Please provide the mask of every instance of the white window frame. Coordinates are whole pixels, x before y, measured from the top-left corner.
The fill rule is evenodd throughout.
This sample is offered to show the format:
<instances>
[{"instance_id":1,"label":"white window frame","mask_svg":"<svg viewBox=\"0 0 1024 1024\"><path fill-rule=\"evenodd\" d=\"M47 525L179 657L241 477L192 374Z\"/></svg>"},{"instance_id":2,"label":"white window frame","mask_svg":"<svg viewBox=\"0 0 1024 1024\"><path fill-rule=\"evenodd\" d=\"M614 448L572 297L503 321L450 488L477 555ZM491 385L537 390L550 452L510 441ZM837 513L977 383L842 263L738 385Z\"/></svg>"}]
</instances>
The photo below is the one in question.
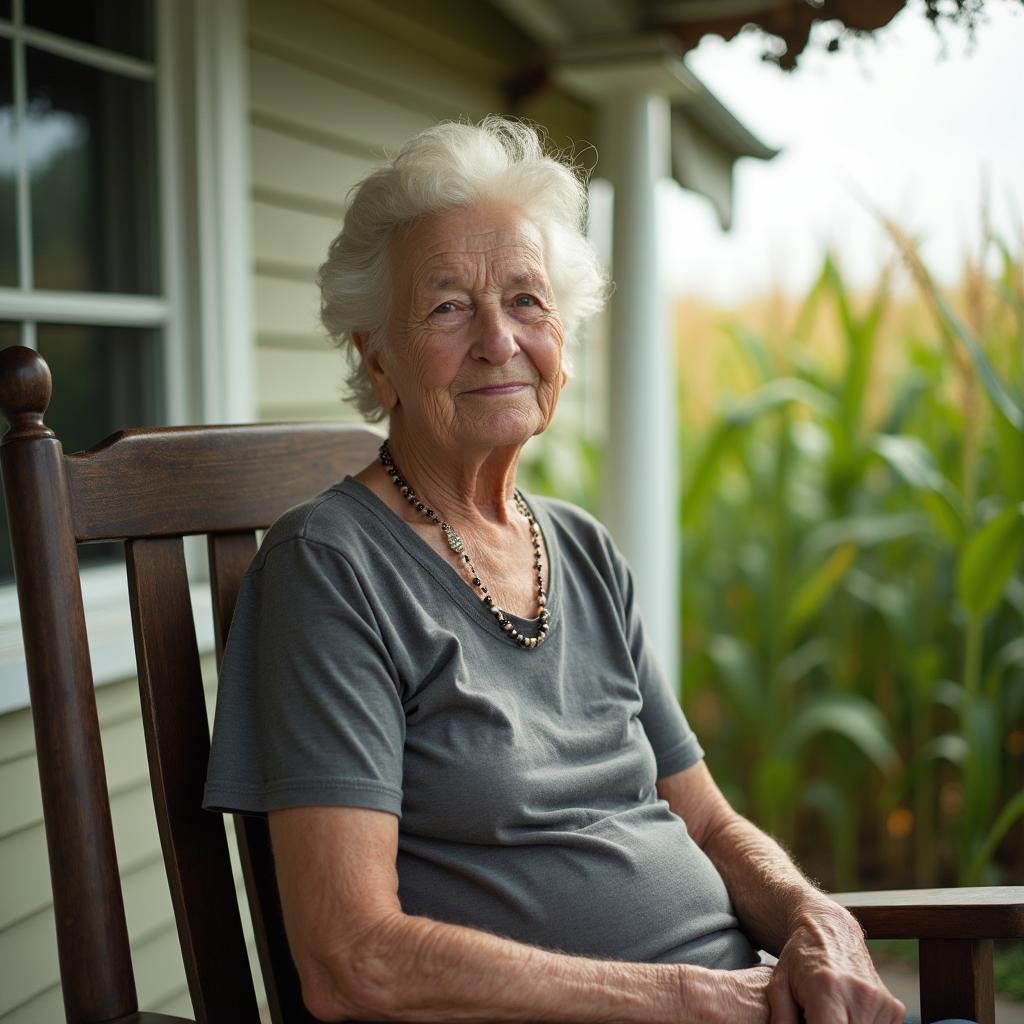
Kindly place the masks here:
<instances>
[{"instance_id":1,"label":"white window frame","mask_svg":"<svg viewBox=\"0 0 1024 1024\"><path fill-rule=\"evenodd\" d=\"M35 348L35 321L151 327L162 330L164 398L167 424L250 422L254 419L253 352L251 331L246 11L244 0L155 0L156 56L150 63L23 26L23 0L13 0L12 20L0 19L0 37L15 39L16 111L24 113L24 76L18 72L26 43L87 63L155 81L162 296L122 296L0 288L0 320L27 320L21 342ZM82 568L81 579L95 685L133 678L136 668L126 576L122 564ZM11 584L0 587L0 715L29 706L29 694L16 591ZM213 649L212 610L204 538L187 538L186 550L200 653ZM28 236L29 196L25 161L17 191L21 238ZM20 281L30 280L31 252L20 247Z\"/></svg>"}]
</instances>

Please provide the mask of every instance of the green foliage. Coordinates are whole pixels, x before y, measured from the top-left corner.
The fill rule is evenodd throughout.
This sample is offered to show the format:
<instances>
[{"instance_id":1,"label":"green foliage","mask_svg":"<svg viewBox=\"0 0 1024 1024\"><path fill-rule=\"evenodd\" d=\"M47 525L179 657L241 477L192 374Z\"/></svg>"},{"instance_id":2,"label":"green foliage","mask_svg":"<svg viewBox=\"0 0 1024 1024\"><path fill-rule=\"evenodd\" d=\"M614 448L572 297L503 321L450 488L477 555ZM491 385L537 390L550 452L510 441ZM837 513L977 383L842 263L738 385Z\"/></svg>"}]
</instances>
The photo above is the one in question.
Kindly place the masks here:
<instances>
[{"instance_id":1,"label":"green foliage","mask_svg":"<svg viewBox=\"0 0 1024 1024\"><path fill-rule=\"evenodd\" d=\"M993 882L1022 875L1024 716L1024 397L1021 393L1024 320L1018 266L1003 243L995 243L1003 259L1003 272L988 297L990 315L960 318L912 253L914 276L934 316L931 332L897 339L900 369L886 381L880 371L884 319L892 301L887 274L859 311L829 255L788 337L773 340L735 321L722 326L754 387L724 400L711 424L683 421L685 467L679 519L684 538L683 629L686 710L702 737L714 775L735 804L781 838L825 883L841 887ZM841 339L839 362L828 362L815 338L827 317Z\"/></svg>"},{"instance_id":2,"label":"green foliage","mask_svg":"<svg viewBox=\"0 0 1024 1024\"><path fill-rule=\"evenodd\" d=\"M898 334L885 322L893 301L887 274L861 309L848 292L835 262L828 256L788 336L769 337L732 318L721 326L737 384L724 395L710 422L695 419L680 402L684 701L717 781L734 805L780 838L822 884L841 889L1024 882L1024 408L1024 278L1004 243L991 239L1002 259L1002 272L964 323L911 252L913 273L934 320ZM528 489L559 495L598 512L600 449L561 426L534 439L524 453L519 478ZM839 357L825 343L838 332Z\"/></svg>"}]
</instances>

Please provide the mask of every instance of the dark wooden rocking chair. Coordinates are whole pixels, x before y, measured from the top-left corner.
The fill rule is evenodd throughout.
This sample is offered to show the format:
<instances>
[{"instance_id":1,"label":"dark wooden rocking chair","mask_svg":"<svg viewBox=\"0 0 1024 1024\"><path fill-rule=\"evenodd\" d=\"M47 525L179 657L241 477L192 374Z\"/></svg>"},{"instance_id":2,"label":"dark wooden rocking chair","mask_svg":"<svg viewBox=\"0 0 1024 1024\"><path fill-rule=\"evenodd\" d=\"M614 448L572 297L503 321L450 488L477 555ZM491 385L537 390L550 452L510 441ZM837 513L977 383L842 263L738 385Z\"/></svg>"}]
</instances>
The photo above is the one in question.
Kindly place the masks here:
<instances>
[{"instance_id":1,"label":"dark wooden rocking chair","mask_svg":"<svg viewBox=\"0 0 1024 1024\"><path fill-rule=\"evenodd\" d=\"M116 859L75 544L124 540L152 791L192 1005L200 1024L257 1024L259 1017L222 820L199 808L210 742L184 552L183 536L207 535L218 665L242 574L257 549L255 530L267 527L279 514L372 460L380 438L369 429L335 424L278 424L122 430L86 452L68 455L43 419L52 392L49 368L36 352L16 345L0 352L0 409L10 425L0 447L36 737L66 1017L73 1024L184 1024L180 1018L139 1011ZM992 939L1024 936L1024 887L864 894L841 896L872 937L919 938L923 1021L962 1016L993 1024ZM266 824L238 817L236 830L270 1013L275 1024L310 1021L286 945Z\"/></svg>"}]
</instances>

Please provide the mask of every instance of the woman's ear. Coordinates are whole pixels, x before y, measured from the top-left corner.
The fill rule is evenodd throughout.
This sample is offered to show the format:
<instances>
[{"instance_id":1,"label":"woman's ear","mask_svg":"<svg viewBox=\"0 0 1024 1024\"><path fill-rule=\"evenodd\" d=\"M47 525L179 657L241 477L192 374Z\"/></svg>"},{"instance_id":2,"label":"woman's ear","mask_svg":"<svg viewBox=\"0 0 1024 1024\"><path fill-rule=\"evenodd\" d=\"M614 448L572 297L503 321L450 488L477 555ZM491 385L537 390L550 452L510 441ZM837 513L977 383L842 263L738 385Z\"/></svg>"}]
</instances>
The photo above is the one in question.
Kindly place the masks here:
<instances>
[{"instance_id":1,"label":"woman's ear","mask_svg":"<svg viewBox=\"0 0 1024 1024\"><path fill-rule=\"evenodd\" d=\"M383 408L389 412L397 406L399 401L397 392L392 382L388 371L380 358L380 353L375 352L371 353L368 349L366 333L353 331L352 335L353 341L361 357L372 384L375 395Z\"/></svg>"}]
</instances>

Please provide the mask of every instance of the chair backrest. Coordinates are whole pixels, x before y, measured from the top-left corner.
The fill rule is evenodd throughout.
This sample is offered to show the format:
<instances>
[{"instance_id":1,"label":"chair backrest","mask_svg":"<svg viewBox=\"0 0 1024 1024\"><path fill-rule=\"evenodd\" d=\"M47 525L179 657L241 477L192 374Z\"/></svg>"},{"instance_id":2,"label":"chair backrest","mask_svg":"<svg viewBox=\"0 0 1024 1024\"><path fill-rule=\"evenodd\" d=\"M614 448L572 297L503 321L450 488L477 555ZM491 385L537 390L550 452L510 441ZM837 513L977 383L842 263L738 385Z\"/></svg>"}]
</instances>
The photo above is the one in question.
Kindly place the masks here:
<instances>
[{"instance_id":1,"label":"chair backrest","mask_svg":"<svg viewBox=\"0 0 1024 1024\"><path fill-rule=\"evenodd\" d=\"M100 1022L128 1016L138 1008L112 829L75 544L124 540L145 735L156 815L187 979L197 1021L259 1022L222 820L199 807L209 749L209 731L183 546L184 535L207 535L218 667L243 572L257 549L255 530L265 528L281 513L371 461L381 437L366 427L313 423L123 430L85 452L65 456L60 442L42 420L52 392L49 368L37 352L18 346L0 350L0 410L10 423L0 451L29 680L55 909L62 988L69 1022ZM265 821L236 817L236 830L264 980L274 1022L308 1020L285 939Z\"/></svg>"}]
</instances>

